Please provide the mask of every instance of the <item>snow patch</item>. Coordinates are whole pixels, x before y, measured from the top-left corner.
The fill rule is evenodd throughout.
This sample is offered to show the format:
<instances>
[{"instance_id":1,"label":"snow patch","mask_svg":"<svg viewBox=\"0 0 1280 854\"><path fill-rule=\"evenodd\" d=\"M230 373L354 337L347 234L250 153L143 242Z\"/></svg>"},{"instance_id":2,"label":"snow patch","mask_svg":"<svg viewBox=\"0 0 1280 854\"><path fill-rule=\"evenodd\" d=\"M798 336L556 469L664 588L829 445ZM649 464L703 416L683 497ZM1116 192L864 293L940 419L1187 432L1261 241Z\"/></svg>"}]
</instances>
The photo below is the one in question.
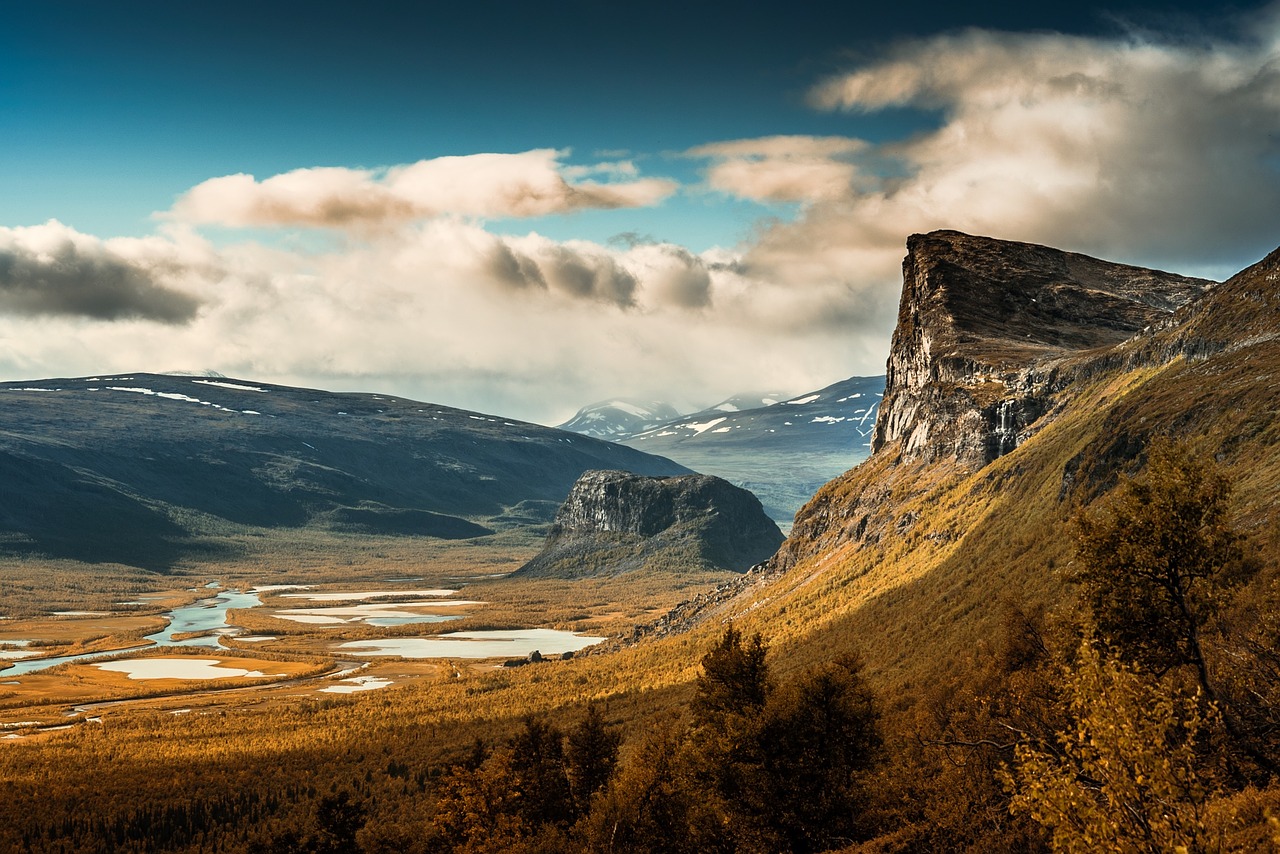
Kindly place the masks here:
<instances>
[{"instance_id":1,"label":"snow patch","mask_svg":"<svg viewBox=\"0 0 1280 854\"><path fill-rule=\"evenodd\" d=\"M699 435L726 420L725 416L705 422L697 423L691 423L679 425L691 430L696 434Z\"/></svg>"},{"instance_id":2,"label":"snow patch","mask_svg":"<svg viewBox=\"0 0 1280 854\"><path fill-rule=\"evenodd\" d=\"M648 419L653 417L653 412L634 405L621 401L613 401L608 405L612 408L641 419Z\"/></svg>"},{"instance_id":3,"label":"snow patch","mask_svg":"<svg viewBox=\"0 0 1280 854\"><path fill-rule=\"evenodd\" d=\"M810 403L820 398L822 394L816 393L802 397L789 400L785 402L788 405L801 405Z\"/></svg>"},{"instance_id":4,"label":"snow patch","mask_svg":"<svg viewBox=\"0 0 1280 854\"><path fill-rule=\"evenodd\" d=\"M131 393L135 393L167 399L193 403L204 406L208 406L214 409L227 412L238 412L214 403L178 393L158 392L148 388L140 387L121 387L111 386L106 390Z\"/></svg>"},{"instance_id":5,"label":"snow patch","mask_svg":"<svg viewBox=\"0 0 1280 854\"><path fill-rule=\"evenodd\" d=\"M268 391L260 387L220 381L198 379L192 381L193 383L206 385L229 389L265 393Z\"/></svg>"}]
</instances>

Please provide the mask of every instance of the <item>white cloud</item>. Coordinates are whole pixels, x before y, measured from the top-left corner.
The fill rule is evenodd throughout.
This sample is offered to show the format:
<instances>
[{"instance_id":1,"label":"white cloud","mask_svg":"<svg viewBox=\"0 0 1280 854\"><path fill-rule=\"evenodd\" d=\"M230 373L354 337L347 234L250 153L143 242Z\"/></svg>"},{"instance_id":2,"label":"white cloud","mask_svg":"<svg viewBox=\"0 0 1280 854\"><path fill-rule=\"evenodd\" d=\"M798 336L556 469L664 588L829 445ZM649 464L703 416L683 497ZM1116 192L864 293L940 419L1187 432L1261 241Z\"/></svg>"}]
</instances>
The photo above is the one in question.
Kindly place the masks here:
<instances>
[{"instance_id":1,"label":"white cloud","mask_svg":"<svg viewBox=\"0 0 1280 854\"><path fill-rule=\"evenodd\" d=\"M716 161L708 170L707 179L712 188L743 198L764 201L811 201L848 195L859 173L850 157L868 148L868 144L858 139L840 137L774 136L765 138L730 141L700 146L687 152L690 156L711 158Z\"/></svg>"},{"instance_id":2,"label":"white cloud","mask_svg":"<svg viewBox=\"0 0 1280 854\"><path fill-rule=\"evenodd\" d=\"M799 203L792 221L766 221L742 247L695 254L680 246L634 238L611 245L488 232L480 220L659 202L676 189L671 182L640 179L629 154L617 151L593 166L566 166L557 151L445 158L384 170L302 169L262 180L233 175L204 182L179 199L166 230L145 240L103 241L56 226L0 230L0 262L30 270L106 270L106 276L70 275L23 309L29 284L0 287L0 372L15 377L200 366L251 379L379 390L546 422L566 417L584 402L624 394L706 403L741 389L778 386L799 393L843 376L881 371L901 287L900 267L906 235L942 227L1055 245L1125 261L1200 271L1212 264L1242 266L1280 240L1280 60L1267 33L1248 43L1185 43L973 32L898 45L878 60L820 84L812 95L819 107L861 114L899 106L935 111L937 125L905 140L871 143L850 137L773 136L713 143L687 152L707 160L710 185L738 198ZM244 242L215 247L192 229L200 223L339 227L347 233L324 250Z\"/></svg>"},{"instance_id":3,"label":"white cloud","mask_svg":"<svg viewBox=\"0 0 1280 854\"><path fill-rule=\"evenodd\" d=\"M299 169L257 181L252 175L239 174L210 179L189 190L176 202L171 215L179 221L237 227L294 225L369 230L442 215L497 218L539 216L591 208L622 208L655 205L675 191L675 182L656 178L599 182L574 179L591 174L634 179L633 163L604 163L591 167L563 167L560 162L566 153L546 148L515 154L480 154L434 158L383 170L332 167Z\"/></svg>"},{"instance_id":4,"label":"white cloud","mask_svg":"<svg viewBox=\"0 0 1280 854\"><path fill-rule=\"evenodd\" d=\"M704 258L672 244L641 244L619 250L584 241L557 242L537 234L500 237L467 220L438 218L321 252L294 251L247 242L216 249L183 229L118 248L137 260L146 254L184 260L173 281L201 298L204 307L181 328L133 319L104 324L54 316L38 322L0 315L0 373L21 378L120 371L211 368L233 376L322 387L391 391L423 399L549 422L567 417L584 402L623 393L677 397L687 405L703 405L741 387L779 386L799 391L831 379L832 366L851 363L858 346L836 325L797 330L798 316L812 309L788 297L787 288L746 278L736 271L733 256L723 252ZM220 272L216 280L201 272L207 266Z\"/></svg>"}]
</instances>

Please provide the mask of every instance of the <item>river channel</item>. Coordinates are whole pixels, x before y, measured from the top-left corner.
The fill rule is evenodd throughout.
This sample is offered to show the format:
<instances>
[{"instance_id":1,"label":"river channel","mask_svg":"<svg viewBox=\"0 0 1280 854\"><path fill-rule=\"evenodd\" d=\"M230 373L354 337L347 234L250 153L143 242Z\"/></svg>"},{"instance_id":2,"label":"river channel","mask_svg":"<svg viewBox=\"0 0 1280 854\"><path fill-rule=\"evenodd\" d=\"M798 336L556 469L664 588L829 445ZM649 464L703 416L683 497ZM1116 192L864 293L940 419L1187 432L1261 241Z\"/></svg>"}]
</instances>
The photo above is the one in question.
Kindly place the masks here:
<instances>
[{"instance_id":1,"label":"river channel","mask_svg":"<svg viewBox=\"0 0 1280 854\"><path fill-rule=\"evenodd\" d=\"M204 599L164 614L169 621L164 630L147 636L144 639L159 647L192 646L217 648L222 634L233 629L226 621L227 611L233 608L252 608L261 605L259 594L252 592L225 591L212 598ZM44 658L28 658L15 661L13 667L0 671L0 680L36 672L69 662L100 659L118 654L126 650L110 651ZM174 634L205 633L200 636L175 641Z\"/></svg>"}]
</instances>

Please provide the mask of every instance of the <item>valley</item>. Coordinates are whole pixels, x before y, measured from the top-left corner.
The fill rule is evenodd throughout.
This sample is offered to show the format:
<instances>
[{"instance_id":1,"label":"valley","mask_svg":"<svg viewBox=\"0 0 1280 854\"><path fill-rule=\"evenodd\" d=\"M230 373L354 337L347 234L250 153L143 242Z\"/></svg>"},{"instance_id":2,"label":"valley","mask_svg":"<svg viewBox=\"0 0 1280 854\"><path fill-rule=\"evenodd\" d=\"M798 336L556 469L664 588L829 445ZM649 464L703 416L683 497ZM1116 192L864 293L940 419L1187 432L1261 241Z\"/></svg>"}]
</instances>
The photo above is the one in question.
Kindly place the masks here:
<instances>
[{"instance_id":1,"label":"valley","mask_svg":"<svg viewBox=\"0 0 1280 854\"><path fill-rule=\"evenodd\" d=\"M564 471L568 445L581 468L552 490L527 484L507 495L484 479L455 512L434 488L389 492L350 463L338 479L258 480L259 495L306 511L265 525L211 513L153 481L113 479L109 489L174 522L176 550L161 564L76 560L50 536L7 543L0 634L0 778L9 783L0 848L60 851L320 850L341 831L349 850L420 852L630 850L1051 851L1108 832L1135 850L1166 850L1168 840L1216 840L1217 851L1267 850L1280 804L1275 709L1280 698L1280 501L1278 252L1221 284L1111 263L1045 247L944 231L909 239L900 312L867 460L818 487L771 558L728 569L694 562L698 549L763 531L768 550L779 542L770 522L720 534L711 522L764 516L755 499L632 450L550 431L524 462ZM741 422L696 420L677 436L689 442L725 425L787 418L815 400L744 410ZM1161 560L1191 592L1176 611L1163 588L1125 574ZM439 514L485 530L407 531L396 509ZM22 439L82 478L62 440L32 430ZM624 451L658 470L659 479L588 467ZM93 655L26 673L22 662L62 655ZM386 474L406 459L406 445L385 441L394 458L368 470ZM378 514L377 526L355 522L342 508ZM1157 827L1133 814L1158 801ZM1115 778L1088 776L1104 761Z\"/></svg>"}]
</instances>

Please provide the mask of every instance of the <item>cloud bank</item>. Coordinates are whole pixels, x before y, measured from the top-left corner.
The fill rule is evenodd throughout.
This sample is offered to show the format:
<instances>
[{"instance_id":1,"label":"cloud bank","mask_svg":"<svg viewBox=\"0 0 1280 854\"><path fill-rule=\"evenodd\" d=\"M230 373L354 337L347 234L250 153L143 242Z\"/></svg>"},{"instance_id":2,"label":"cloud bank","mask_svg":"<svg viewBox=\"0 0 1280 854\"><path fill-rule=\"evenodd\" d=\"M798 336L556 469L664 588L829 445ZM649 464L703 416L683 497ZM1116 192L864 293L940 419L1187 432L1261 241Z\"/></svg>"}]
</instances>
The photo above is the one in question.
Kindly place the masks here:
<instances>
[{"instance_id":1,"label":"cloud bank","mask_svg":"<svg viewBox=\"0 0 1280 854\"><path fill-rule=\"evenodd\" d=\"M608 182L570 179L587 174L634 176L633 164L606 163L591 167L564 167L559 163L566 153L548 148L513 154L479 154L435 158L382 170L331 167L298 169L259 181L251 175L239 174L210 179L189 190L176 203L171 214L180 221L233 227L298 226L341 228L374 228L444 215L485 218L530 217L596 208L610 209L654 205L677 189L673 181L654 178Z\"/></svg>"},{"instance_id":2,"label":"cloud bank","mask_svg":"<svg viewBox=\"0 0 1280 854\"><path fill-rule=\"evenodd\" d=\"M201 302L195 295L171 286L171 282L185 278L189 270L167 247L160 252L148 251L157 245L134 241L121 241L115 246L52 221L38 227L0 228L0 312L30 317L72 317L102 320L143 319L165 324L182 324L193 320ZM128 245L134 251L122 251Z\"/></svg>"},{"instance_id":3,"label":"cloud bank","mask_svg":"<svg viewBox=\"0 0 1280 854\"><path fill-rule=\"evenodd\" d=\"M1140 263L1198 267L1238 263L1275 247L1280 221L1280 59L1274 26L1268 24L1241 43L1169 44L1136 38L1108 39L972 31L898 45L878 61L823 82L810 93L814 106L862 115L900 106L935 111L938 126L912 138L873 145L851 140L843 152L827 141L807 154L813 175L829 170L842 191L825 194L801 184L790 198L812 202L797 220L768 230L748 253L749 261L760 270L805 269L808 277L862 269L862 278L892 276L891 257L907 234L943 227L1055 245ZM724 171L732 158L711 167L710 182L734 193L761 200L780 196L764 179L774 155L747 160L729 179ZM734 149L721 143L718 156Z\"/></svg>"}]
</instances>

